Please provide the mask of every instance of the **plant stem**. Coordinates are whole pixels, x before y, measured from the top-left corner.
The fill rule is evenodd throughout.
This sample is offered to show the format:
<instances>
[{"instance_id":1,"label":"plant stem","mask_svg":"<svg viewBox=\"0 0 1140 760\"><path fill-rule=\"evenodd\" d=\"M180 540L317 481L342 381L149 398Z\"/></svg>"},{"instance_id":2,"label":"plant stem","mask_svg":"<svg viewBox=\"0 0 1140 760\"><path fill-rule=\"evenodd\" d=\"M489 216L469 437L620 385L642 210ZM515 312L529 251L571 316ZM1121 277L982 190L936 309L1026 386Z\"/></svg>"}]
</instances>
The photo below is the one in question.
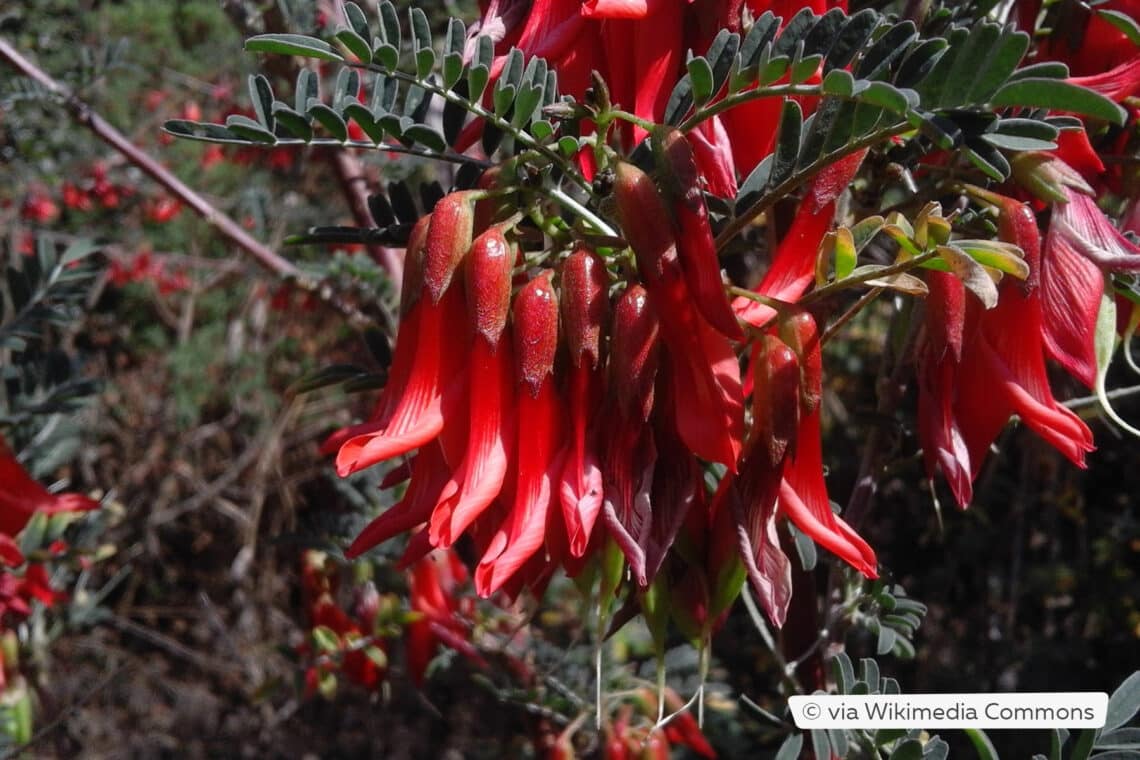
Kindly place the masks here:
<instances>
[{"instance_id":1,"label":"plant stem","mask_svg":"<svg viewBox=\"0 0 1140 760\"><path fill-rule=\"evenodd\" d=\"M820 157L803 170L796 173L783 182L767 191L760 199L742 213L734 217L716 237L716 248L721 250L744 229L765 212L778 200L788 195L799 185L829 165L856 151L875 145L886 139L902 133L912 128L907 122L901 122L881 129L846 145L842 148Z\"/></svg>"},{"instance_id":2,"label":"plant stem","mask_svg":"<svg viewBox=\"0 0 1140 760\"><path fill-rule=\"evenodd\" d=\"M885 287L879 286L873 288L862 296L846 311L842 314L830 325L824 331L820 339L820 344L825 345L840 329L880 295L884 292Z\"/></svg>"},{"instance_id":3,"label":"plant stem","mask_svg":"<svg viewBox=\"0 0 1140 760\"><path fill-rule=\"evenodd\" d=\"M375 63L365 64L345 61L343 65L359 68L392 77L405 83L418 86L458 106L509 134L517 141L539 152L558 166L567 177L587 191L591 189L589 184L573 166L560 154L539 142L531 135L493 112L486 109L480 104L458 95L452 91L432 82L422 80L415 76L398 70L392 70Z\"/></svg>"},{"instance_id":4,"label":"plant stem","mask_svg":"<svg viewBox=\"0 0 1140 760\"><path fill-rule=\"evenodd\" d=\"M892 265L835 281L824 287L813 291L799 301L799 305L805 305L825 299L836 293L869 281L883 278L907 272L918 267L939 255L937 251L928 251L912 258Z\"/></svg>"},{"instance_id":5,"label":"plant stem","mask_svg":"<svg viewBox=\"0 0 1140 760\"><path fill-rule=\"evenodd\" d=\"M708 105L696 111L677 128L681 131L687 133L703 122L738 105L763 98L799 95L813 95L818 96L822 94L822 87L818 85L804 85L800 84L761 87L736 93Z\"/></svg>"},{"instance_id":6,"label":"plant stem","mask_svg":"<svg viewBox=\"0 0 1140 760\"><path fill-rule=\"evenodd\" d=\"M601 234L613 237L619 237L618 232L604 220L560 188L554 187L542 191L561 204L573 211L581 217Z\"/></svg>"},{"instance_id":7,"label":"plant stem","mask_svg":"<svg viewBox=\"0 0 1140 760\"><path fill-rule=\"evenodd\" d=\"M649 131L656 129L659 125L650 120L647 120L636 115L620 109L616 109L609 112L611 117L632 123Z\"/></svg>"},{"instance_id":8,"label":"plant stem","mask_svg":"<svg viewBox=\"0 0 1140 760\"><path fill-rule=\"evenodd\" d=\"M779 311L783 311L791 307L790 303L773 298L745 288L733 285L730 285L726 288L729 294L745 298L751 300Z\"/></svg>"},{"instance_id":9,"label":"plant stem","mask_svg":"<svg viewBox=\"0 0 1140 760\"><path fill-rule=\"evenodd\" d=\"M741 596L749 616L765 645L769 650L781 673L781 678L793 694L803 694L803 689L795 676L795 665L788 663L776 642L762 614L753 598L747 583L744 584Z\"/></svg>"},{"instance_id":10,"label":"plant stem","mask_svg":"<svg viewBox=\"0 0 1140 760\"><path fill-rule=\"evenodd\" d=\"M189 206L225 237L256 259L269 270L281 276L300 278L301 272L291 263L255 239L235 221L214 207L203 197L186 185L163 166L130 141L89 106L41 69L23 56L4 39L0 37L0 59L5 60L23 74L63 99L66 107L76 121L93 132L136 166Z\"/></svg>"}]
</instances>

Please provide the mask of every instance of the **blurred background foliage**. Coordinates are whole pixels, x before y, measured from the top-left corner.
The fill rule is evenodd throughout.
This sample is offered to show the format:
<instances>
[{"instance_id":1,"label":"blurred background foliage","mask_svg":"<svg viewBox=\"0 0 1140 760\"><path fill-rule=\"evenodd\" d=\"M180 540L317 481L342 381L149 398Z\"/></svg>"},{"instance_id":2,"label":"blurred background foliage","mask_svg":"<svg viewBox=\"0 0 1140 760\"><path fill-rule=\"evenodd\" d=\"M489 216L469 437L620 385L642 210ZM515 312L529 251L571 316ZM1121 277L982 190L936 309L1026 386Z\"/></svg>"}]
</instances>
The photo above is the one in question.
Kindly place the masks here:
<instances>
[{"instance_id":1,"label":"blurred background foliage","mask_svg":"<svg viewBox=\"0 0 1140 760\"><path fill-rule=\"evenodd\" d=\"M537 734L557 732L591 695L592 659L572 584L556 584L544 607L519 620L482 603L473 614L488 636L533 622L509 652L536 672L521 686L499 671L475 680L462 657L441 657L422 692L412 687L395 654L390 687L371 692L345 682L327 700L307 697L295 648L307 637L300 574L304 549L328 550L333 558L382 502L373 474L340 482L316 449L326 432L366 415L372 396L329 391L297 396L289 386L315 368L348 363L382 374L383 348L373 353L330 306L267 275L188 209L171 207L163 190L69 118L54 97L6 70L0 83L0 261L11 267L39 244L60 252L80 240L100 243L101 272L83 287L83 320L46 328L41 368L62 366L56 379L81 381L77 402L30 415L7 374L5 406L15 447L33 451L41 477L62 476L74 490L108 489L123 513L104 539L118 550L91 581L107 611L100 626L75 628L35 667L39 713L35 755L228 756L376 755L390 757L519 757ZM865 530L898 584L930 607L910 660L880 657L883 673L898 679L904 691L1109 690L1140 665L1140 447L1094 421L1099 448L1086 471L1077 471L1023 430L1007 431L968 512L937 508L922 473L908 400L885 413L877 411L878 359L888 338L884 310L869 309L828 351L828 483L841 502L850 491L871 429L892 461ZM308 2L29 0L0 7L0 34L272 249L313 224L354 224L353 192L384 192L390 181L451 183L450 169L374 152L356 154L359 182L349 188L331 152L315 149L251 152L167 139L158 127L170 117L216 120L248 108L245 76L264 69L288 89L293 73L242 52L242 37L267 28L313 33L328 20ZM745 613L738 609L715 644L708 735L727 758L760 747L773 754L782 736L762 715L732 698L740 692L761 706L777 704L778 671ZM334 285L354 282L353 301L378 319L392 307L382 268L361 247L295 246L287 255ZM345 595L372 584L386 594L406 594L393 549L342 571ZM652 680L652 658L644 630L628 629L609 653L632 673ZM996 747L1016 758L1049 746L1045 731L993 734ZM683 695L695 688L696 656L679 646L670 659L671 681ZM857 627L845 641L852 659L876 654L873 634ZM471 6L440 3L427 8L437 29L452 12L470 17ZM1140 419L1140 404L1124 399L1118 410ZM969 745L953 732L942 732L956 753ZM1121 373L1114 387L1136 381Z\"/></svg>"}]
</instances>

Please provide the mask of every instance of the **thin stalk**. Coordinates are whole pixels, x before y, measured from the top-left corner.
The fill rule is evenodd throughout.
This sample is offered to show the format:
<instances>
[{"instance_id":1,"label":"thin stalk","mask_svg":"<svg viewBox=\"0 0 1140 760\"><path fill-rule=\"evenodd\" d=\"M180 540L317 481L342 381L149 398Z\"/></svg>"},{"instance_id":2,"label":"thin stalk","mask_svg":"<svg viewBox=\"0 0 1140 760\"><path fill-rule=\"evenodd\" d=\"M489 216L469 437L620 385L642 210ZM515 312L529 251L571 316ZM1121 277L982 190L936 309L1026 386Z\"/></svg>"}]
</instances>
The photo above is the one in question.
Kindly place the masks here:
<instances>
[{"instance_id":1,"label":"thin stalk","mask_svg":"<svg viewBox=\"0 0 1140 760\"><path fill-rule=\"evenodd\" d=\"M799 305L805 305L826 299L834 294L869 281L883 278L907 272L918 267L939 255L937 251L929 251L913 258L879 269L839 280L808 294L799 301Z\"/></svg>"},{"instance_id":2,"label":"thin stalk","mask_svg":"<svg viewBox=\"0 0 1140 760\"><path fill-rule=\"evenodd\" d=\"M20 72L63 99L66 108L77 122L91 131L202 217L222 235L254 258L266 268L279 276L301 279L302 273L297 267L254 238L234 220L219 210L128 139L83 101L21 54L4 39L0 37L0 60L5 60Z\"/></svg>"},{"instance_id":3,"label":"thin stalk","mask_svg":"<svg viewBox=\"0 0 1140 760\"><path fill-rule=\"evenodd\" d=\"M746 583L741 595L750 619L781 671L781 678L792 693L803 694L803 688L795 677L795 669L797 665L788 663L773 636Z\"/></svg>"},{"instance_id":4,"label":"thin stalk","mask_svg":"<svg viewBox=\"0 0 1140 760\"><path fill-rule=\"evenodd\" d=\"M758 201L730 221L716 238L716 247L720 251L734 238L757 218L764 213L778 200L788 195L800 184L831 164L854 152L874 145L885 139L903 133L912 127L906 122L901 122L882 129L846 145L842 148L820 157L805 169L794 174L779 185L766 192Z\"/></svg>"},{"instance_id":5,"label":"thin stalk","mask_svg":"<svg viewBox=\"0 0 1140 760\"><path fill-rule=\"evenodd\" d=\"M767 97L776 97L802 95L822 95L822 87L818 85L785 85L765 87L759 87L734 94L710 104L696 111L678 127L680 131L687 133L703 122L738 105Z\"/></svg>"},{"instance_id":6,"label":"thin stalk","mask_svg":"<svg viewBox=\"0 0 1140 760\"><path fill-rule=\"evenodd\" d=\"M344 65L355 68L359 68L392 77L402 82L420 87L458 106L509 134L517 141L540 153L560 167L565 175L585 190L591 189L589 184L565 158L547 146L540 143L531 135L493 112L489 111L480 104L469 100L433 82L422 80L415 76L398 70L392 70L374 63L365 64L345 61Z\"/></svg>"},{"instance_id":7,"label":"thin stalk","mask_svg":"<svg viewBox=\"0 0 1140 760\"><path fill-rule=\"evenodd\" d=\"M604 220L560 188L543 189L543 192L581 217L601 234L617 238L619 233Z\"/></svg>"},{"instance_id":8,"label":"thin stalk","mask_svg":"<svg viewBox=\"0 0 1140 760\"><path fill-rule=\"evenodd\" d=\"M179 138L202 142L240 145L246 147L278 148L285 147L327 147L366 150L377 150L459 164L473 164L486 169L493 165L488 161L452 151L439 152L428 149L411 148L398 143L379 142L375 143L369 140L360 140L348 139L343 141L328 137L316 137L309 140L298 138L278 138L274 144L244 141L218 140L178 133L170 133Z\"/></svg>"},{"instance_id":9,"label":"thin stalk","mask_svg":"<svg viewBox=\"0 0 1140 760\"><path fill-rule=\"evenodd\" d=\"M1071 410L1095 405L1100 402L1100 397L1096 395L1080 397L1061 402L1061 405ZM1140 385L1122 388L1107 392L1106 396L1110 400L1140 395Z\"/></svg>"},{"instance_id":10,"label":"thin stalk","mask_svg":"<svg viewBox=\"0 0 1140 760\"><path fill-rule=\"evenodd\" d=\"M656 129L659 125L652 121L640 117L624 110L616 109L608 113L614 118L629 122L641 127L649 131Z\"/></svg>"},{"instance_id":11,"label":"thin stalk","mask_svg":"<svg viewBox=\"0 0 1140 760\"><path fill-rule=\"evenodd\" d=\"M823 333L820 339L820 345L826 345L835 335L838 331L880 295L885 291L884 287L878 286L873 288L862 296L846 311L837 318Z\"/></svg>"},{"instance_id":12,"label":"thin stalk","mask_svg":"<svg viewBox=\"0 0 1140 760\"><path fill-rule=\"evenodd\" d=\"M730 285L725 289L732 295L742 297L772 308L778 311L783 311L788 309L792 304L742 287Z\"/></svg>"}]
</instances>

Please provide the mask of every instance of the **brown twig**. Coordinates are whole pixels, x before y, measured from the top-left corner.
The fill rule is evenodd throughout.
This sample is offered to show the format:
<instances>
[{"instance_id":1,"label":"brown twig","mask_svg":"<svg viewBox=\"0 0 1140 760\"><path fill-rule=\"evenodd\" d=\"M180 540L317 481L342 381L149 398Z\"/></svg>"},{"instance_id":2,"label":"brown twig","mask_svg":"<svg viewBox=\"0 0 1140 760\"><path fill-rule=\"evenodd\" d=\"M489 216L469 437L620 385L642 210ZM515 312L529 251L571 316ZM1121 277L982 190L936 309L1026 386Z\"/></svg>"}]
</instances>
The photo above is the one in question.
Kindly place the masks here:
<instances>
[{"instance_id":1,"label":"brown twig","mask_svg":"<svg viewBox=\"0 0 1140 760\"><path fill-rule=\"evenodd\" d=\"M280 276L298 278L303 274L291 263L255 239L233 219L219 210L127 138L83 101L25 57L5 40L0 37L0 57L26 76L61 98L65 106L75 120L88 129L201 216L225 238L253 257L268 270Z\"/></svg>"},{"instance_id":2,"label":"brown twig","mask_svg":"<svg viewBox=\"0 0 1140 760\"><path fill-rule=\"evenodd\" d=\"M283 278L289 278L300 288L313 293L343 314L354 328L363 329L374 322L331 289L308 276L293 264L253 237L237 222L220 210L133 143L82 100L21 54L4 39L0 37L0 60L6 61L20 72L62 99L67 110L77 122L87 128L203 218L220 234L271 272Z\"/></svg>"}]
</instances>

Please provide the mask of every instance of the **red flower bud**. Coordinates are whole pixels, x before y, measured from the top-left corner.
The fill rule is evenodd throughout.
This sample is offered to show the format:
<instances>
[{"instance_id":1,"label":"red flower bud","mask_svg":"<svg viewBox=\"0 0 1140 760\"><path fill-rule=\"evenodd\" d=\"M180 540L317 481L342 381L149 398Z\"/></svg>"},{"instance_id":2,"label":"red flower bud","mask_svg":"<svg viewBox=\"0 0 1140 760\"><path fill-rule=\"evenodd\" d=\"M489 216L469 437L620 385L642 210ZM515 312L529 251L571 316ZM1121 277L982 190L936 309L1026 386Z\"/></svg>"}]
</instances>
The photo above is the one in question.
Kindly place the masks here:
<instances>
[{"instance_id":1,"label":"red flower bud","mask_svg":"<svg viewBox=\"0 0 1140 760\"><path fill-rule=\"evenodd\" d=\"M641 404L640 412L642 419L647 419L652 406L652 391L658 364L658 319L651 306L645 289L638 285L630 285L618 302L615 310L611 354L611 386L617 394L622 406L627 408L635 404Z\"/></svg>"},{"instance_id":2,"label":"red flower bud","mask_svg":"<svg viewBox=\"0 0 1140 760\"><path fill-rule=\"evenodd\" d=\"M471 191L451 193L437 203L431 215L431 221L425 242L424 261L424 282L434 304L438 302L450 284L455 271L472 243L474 212Z\"/></svg>"},{"instance_id":3,"label":"red flower bud","mask_svg":"<svg viewBox=\"0 0 1140 760\"><path fill-rule=\"evenodd\" d=\"M600 358L601 348L601 330L607 319L609 304L608 297L609 275L603 261L598 255L583 247L578 247L563 263L561 287L564 329L572 363L575 367L580 366L583 355L589 355L591 367L596 367Z\"/></svg>"},{"instance_id":4,"label":"red flower bud","mask_svg":"<svg viewBox=\"0 0 1140 760\"><path fill-rule=\"evenodd\" d=\"M811 414L818 406L822 393L822 356L818 328L813 317L807 311L797 311L781 321L779 328L780 337L795 353L798 358L801 372L800 391L802 410L803 415Z\"/></svg>"},{"instance_id":5,"label":"red flower bud","mask_svg":"<svg viewBox=\"0 0 1140 760\"><path fill-rule=\"evenodd\" d=\"M634 252L642 278L650 288L659 283L666 274L679 269L678 255L670 215L652 179L636 166L624 162L618 164L614 189L624 237L629 243Z\"/></svg>"},{"instance_id":6,"label":"red flower bud","mask_svg":"<svg viewBox=\"0 0 1140 760\"><path fill-rule=\"evenodd\" d=\"M501 229L495 227L480 235L471 245L466 264L466 276L468 307L477 333L493 346L497 344L506 325L510 307L511 285L511 275L515 257L514 249L506 239Z\"/></svg>"},{"instance_id":7,"label":"red flower bud","mask_svg":"<svg viewBox=\"0 0 1140 760\"><path fill-rule=\"evenodd\" d=\"M681 131L670 129L657 142L661 156L661 165L666 178L666 184L673 199L672 207L678 229L677 244L679 257L688 287L699 311L710 324L727 337L738 340L744 337L725 291L707 209L701 189L700 177L692 147Z\"/></svg>"},{"instance_id":8,"label":"red flower bud","mask_svg":"<svg viewBox=\"0 0 1140 760\"><path fill-rule=\"evenodd\" d=\"M1000 195L999 236L1001 240L1016 245L1022 249L1029 268L1029 275L1022 284L1024 292L1029 293L1036 289L1040 276L1040 258L1041 239L1036 217L1029 205Z\"/></svg>"},{"instance_id":9,"label":"red flower bud","mask_svg":"<svg viewBox=\"0 0 1140 760\"><path fill-rule=\"evenodd\" d=\"M799 421L800 404L792 401L799 398L801 378L800 366L795 352L775 336L766 335L754 344L752 362L753 378L753 423L752 434L753 446L760 447L767 459L767 463L774 467L781 463L795 437Z\"/></svg>"},{"instance_id":10,"label":"red flower bud","mask_svg":"<svg viewBox=\"0 0 1140 760\"><path fill-rule=\"evenodd\" d=\"M409 235L404 261L404 269L401 289L400 318L405 317L410 309L419 299L424 283L424 249L431 218L430 213L420 218L413 227Z\"/></svg>"},{"instance_id":11,"label":"red flower bud","mask_svg":"<svg viewBox=\"0 0 1140 760\"><path fill-rule=\"evenodd\" d=\"M532 397L536 399L544 379L552 372L558 334L558 302L552 283L553 273L548 271L536 277L524 286L515 297L513 309L514 327L513 331L519 380L526 384Z\"/></svg>"}]
</instances>

